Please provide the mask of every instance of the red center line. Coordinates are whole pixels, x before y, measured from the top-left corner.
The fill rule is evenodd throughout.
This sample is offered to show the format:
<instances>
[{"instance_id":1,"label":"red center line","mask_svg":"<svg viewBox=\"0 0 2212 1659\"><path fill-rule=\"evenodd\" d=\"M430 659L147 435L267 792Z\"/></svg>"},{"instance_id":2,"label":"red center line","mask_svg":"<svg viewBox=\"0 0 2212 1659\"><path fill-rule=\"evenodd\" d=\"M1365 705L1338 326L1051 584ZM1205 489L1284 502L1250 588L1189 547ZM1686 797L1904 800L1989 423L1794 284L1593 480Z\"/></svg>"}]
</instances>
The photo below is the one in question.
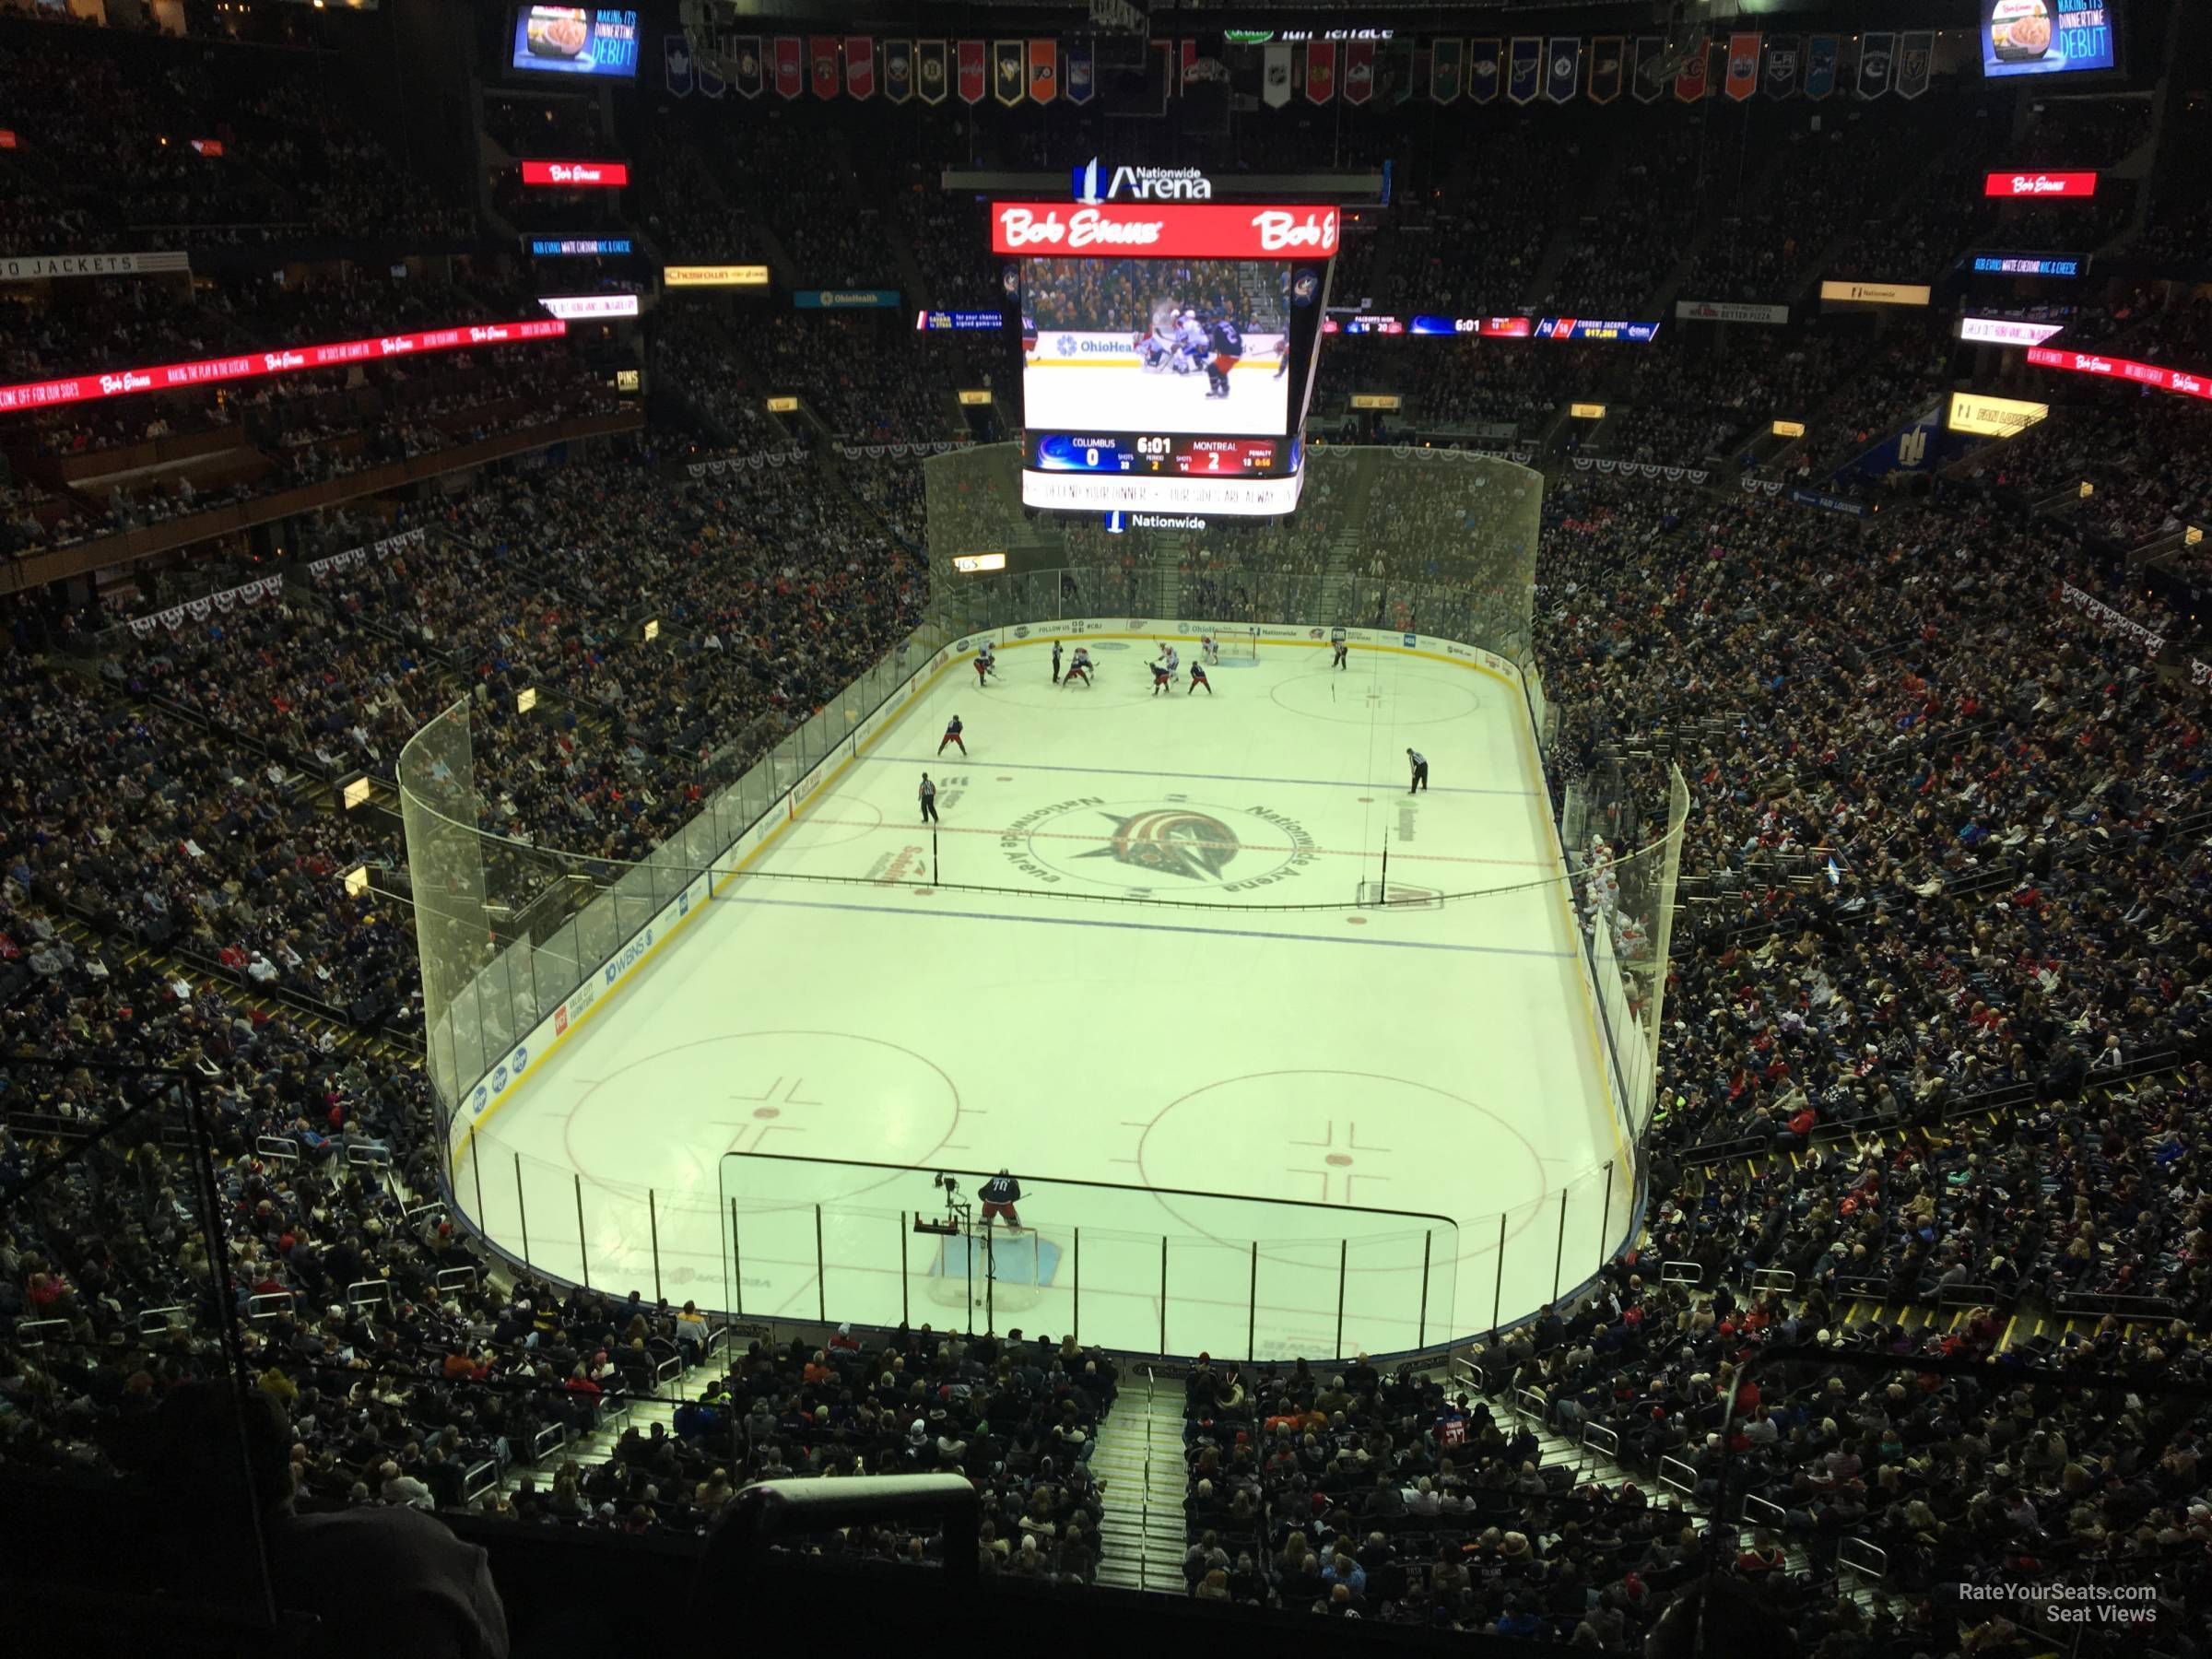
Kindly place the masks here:
<instances>
[{"instance_id":1,"label":"red center line","mask_svg":"<svg viewBox=\"0 0 2212 1659\"><path fill-rule=\"evenodd\" d=\"M1245 842L1241 841L1219 841L1177 839L1174 844L1184 847L1287 853L1307 852L1322 855L1354 857L1374 856L1374 849L1343 849L1308 848ZM942 826L944 833L965 834L998 839L1018 835L1025 839L1054 839L1107 845L1118 839L1112 835L1061 831L996 830L966 826ZM1424 853L1393 849L1394 859L1553 868L1554 860L1500 858L1459 854ZM901 826L855 820L838 820L812 816L806 821L818 827L842 827L901 830Z\"/></svg>"}]
</instances>

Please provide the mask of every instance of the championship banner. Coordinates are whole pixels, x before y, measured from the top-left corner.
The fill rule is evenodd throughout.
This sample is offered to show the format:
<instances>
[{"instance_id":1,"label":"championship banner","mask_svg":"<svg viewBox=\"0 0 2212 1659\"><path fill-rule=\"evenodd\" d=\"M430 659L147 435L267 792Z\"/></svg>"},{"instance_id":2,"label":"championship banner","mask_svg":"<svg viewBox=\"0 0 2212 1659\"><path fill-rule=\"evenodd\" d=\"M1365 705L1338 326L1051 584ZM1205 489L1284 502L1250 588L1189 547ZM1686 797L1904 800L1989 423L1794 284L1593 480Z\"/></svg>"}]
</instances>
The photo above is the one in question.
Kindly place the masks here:
<instances>
[{"instance_id":1,"label":"championship banner","mask_svg":"<svg viewBox=\"0 0 2212 1659\"><path fill-rule=\"evenodd\" d=\"M1468 98L1477 104L1488 104L1495 100L1500 90L1500 64L1503 41L1497 38L1485 38L1470 41L1466 79Z\"/></svg>"},{"instance_id":2,"label":"championship banner","mask_svg":"<svg viewBox=\"0 0 2212 1659\"><path fill-rule=\"evenodd\" d=\"M1021 40L997 41L994 50L993 92L997 101L1008 108L1018 106L1024 99L1026 84L1026 45Z\"/></svg>"},{"instance_id":3,"label":"championship banner","mask_svg":"<svg viewBox=\"0 0 2212 1659\"><path fill-rule=\"evenodd\" d=\"M942 39L917 41L914 54L916 95L924 103L934 106L944 102L950 89L947 73L947 42Z\"/></svg>"},{"instance_id":4,"label":"championship banner","mask_svg":"<svg viewBox=\"0 0 2212 1659\"><path fill-rule=\"evenodd\" d=\"M1065 96L1070 102L1079 106L1088 104L1094 96L1096 86L1095 49L1090 41L1069 42L1065 49Z\"/></svg>"},{"instance_id":5,"label":"championship banner","mask_svg":"<svg viewBox=\"0 0 2212 1659\"><path fill-rule=\"evenodd\" d=\"M736 57L732 84L740 95L749 100L758 98L765 88L765 76L762 37L746 36L735 39Z\"/></svg>"},{"instance_id":6,"label":"championship banner","mask_svg":"<svg viewBox=\"0 0 2212 1659\"><path fill-rule=\"evenodd\" d=\"M803 42L798 37L778 36L773 39L773 71L775 89L785 100L794 100L801 96L806 82Z\"/></svg>"},{"instance_id":7,"label":"championship banner","mask_svg":"<svg viewBox=\"0 0 2212 1659\"><path fill-rule=\"evenodd\" d=\"M2133 639L2143 645L2147 654L2155 657L2163 651L2166 641L2164 637L2069 582L2062 582L2058 600L2061 605L2077 609L2107 631L2117 632Z\"/></svg>"},{"instance_id":8,"label":"championship banner","mask_svg":"<svg viewBox=\"0 0 2212 1659\"><path fill-rule=\"evenodd\" d=\"M1887 32L1866 34L1864 38L1859 57L1855 84L1858 97L1863 100L1876 99L1885 94L1889 85L1895 36Z\"/></svg>"},{"instance_id":9,"label":"championship banner","mask_svg":"<svg viewBox=\"0 0 2212 1659\"><path fill-rule=\"evenodd\" d=\"M1588 93L1592 102L1603 105L1615 100L1621 91L1627 44L1626 38L1601 36L1592 40Z\"/></svg>"},{"instance_id":10,"label":"championship banner","mask_svg":"<svg viewBox=\"0 0 2212 1659\"><path fill-rule=\"evenodd\" d=\"M913 42L906 41L886 41L884 48L884 91L887 100L893 103L904 103L912 98L913 91Z\"/></svg>"},{"instance_id":11,"label":"championship banner","mask_svg":"<svg viewBox=\"0 0 2212 1659\"><path fill-rule=\"evenodd\" d=\"M1535 101L1540 90L1543 69L1543 40L1532 37L1514 37L1511 43L1507 95L1510 101L1520 106Z\"/></svg>"},{"instance_id":12,"label":"championship banner","mask_svg":"<svg viewBox=\"0 0 2212 1659\"><path fill-rule=\"evenodd\" d=\"M1046 105L1055 100L1058 94L1058 42L1056 39L1031 39L1029 43L1029 71L1028 94L1031 101Z\"/></svg>"},{"instance_id":13,"label":"championship banner","mask_svg":"<svg viewBox=\"0 0 2212 1659\"><path fill-rule=\"evenodd\" d=\"M1335 95L1335 46L1333 42L1312 41L1306 45L1306 94L1310 101L1316 104L1327 104Z\"/></svg>"},{"instance_id":14,"label":"championship banner","mask_svg":"<svg viewBox=\"0 0 2212 1659\"><path fill-rule=\"evenodd\" d=\"M1431 43L1430 89L1432 101L1441 104L1451 104L1459 98L1462 89L1464 41L1459 39L1440 39Z\"/></svg>"},{"instance_id":15,"label":"championship banner","mask_svg":"<svg viewBox=\"0 0 2212 1659\"><path fill-rule=\"evenodd\" d=\"M1634 48L1634 65L1630 88L1632 97L1639 102L1653 103L1664 96L1665 83L1656 72L1664 57L1665 41L1661 37L1638 37Z\"/></svg>"},{"instance_id":16,"label":"championship banner","mask_svg":"<svg viewBox=\"0 0 2212 1659\"><path fill-rule=\"evenodd\" d=\"M1761 35L1756 31L1738 31L1729 35L1725 87L1726 97L1733 101L1745 101L1752 96L1757 88L1760 53Z\"/></svg>"},{"instance_id":17,"label":"championship banner","mask_svg":"<svg viewBox=\"0 0 2212 1659\"><path fill-rule=\"evenodd\" d=\"M989 72L987 42L980 40L962 40L958 42L958 91L962 101L971 105L979 104L987 94Z\"/></svg>"},{"instance_id":18,"label":"championship banner","mask_svg":"<svg viewBox=\"0 0 2212 1659\"><path fill-rule=\"evenodd\" d=\"M1895 79L1895 88L1899 96L1907 99L1916 99L1927 90L1931 81L1933 54L1936 39L1934 31L1906 31L1900 38Z\"/></svg>"},{"instance_id":19,"label":"championship banner","mask_svg":"<svg viewBox=\"0 0 2212 1659\"><path fill-rule=\"evenodd\" d=\"M1832 95L1835 89L1839 37L1832 35L1816 35L1809 39L1805 74L1805 93L1809 100L1824 100Z\"/></svg>"},{"instance_id":20,"label":"championship banner","mask_svg":"<svg viewBox=\"0 0 2212 1659\"><path fill-rule=\"evenodd\" d=\"M1545 94L1547 100L1558 105L1572 100L1580 90L1582 43L1580 37L1553 37L1549 43Z\"/></svg>"},{"instance_id":21,"label":"championship banner","mask_svg":"<svg viewBox=\"0 0 2212 1659\"><path fill-rule=\"evenodd\" d=\"M1175 56L1176 68L1171 90L1174 95L1182 95L1198 79L1199 46L1195 39L1184 39L1177 42Z\"/></svg>"},{"instance_id":22,"label":"championship banner","mask_svg":"<svg viewBox=\"0 0 2212 1659\"><path fill-rule=\"evenodd\" d=\"M1367 104L1374 89L1375 42L1371 40L1346 41L1343 96L1346 102L1356 106Z\"/></svg>"},{"instance_id":23,"label":"championship banner","mask_svg":"<svg viewBox=\"0 0 2212 1659\"><path fill-rule=\"evenodd\" d=\"M1268 44L1263 48L1263 76L1262 100L1266 107L1279 109L1287 106L1291 99L1292 49L1288 44Z\"/></svg>"},{"instance_id":24,"label":"championship banner","mask_svg":"<svg viewBox=\"0 0 2212 1659\"><path fill-rule=\"evenodd\" d=\"M846 90L849 96L859 101L872 98L876 88L875 42L872 36L846 36L844 42Z\"/></svg>"},{"instance_id":25,"label":"championship banner","mask_svg":"<svg viewBox=\"0 0 2212 1659\"><path fill-rule=\"evenodd\" d=\"M1693 47L1691 56L1685 64L1674 83L1675 98L1683 102L1696 102L1707 96L1711 52L1709 41L1701 40Z\"/></svg>"},{"instance_id":26,"label":"championship banner","mask_svg":"<svg viewBox=\"0 0 2212 1659\"><path fill-rule=\"evenodd\" d=\"M840 77L837 38L832 36L813 36L808 38L807 49L811 84L815 97L823 100L834 100L838 94Z\"/></svg>"},{"instance_id":27,"label":"championship banner","mask_svg":"<svg viewBox=\"0 0 2212 1659\"><path fill-rule=\"evenodd\" d=\"M694 83L692 62L689 43L684 35L679 33L664 36L664 69L665 89L673 97L683 98L690 95Z\"/></svg>"},{"instance_id":28,"label":"championship banner","mask_svg":"<svg viewBox=\"0 0 2212 1659\"><path fill-rule=\"evenodd\" d=\"M1761 82L1762 91L1767 98L1779 100L1791 98L1797 93L1799 70L1799 45L1797 36L1770 38L1765 45Z\"/></svg>"}]
</instances>

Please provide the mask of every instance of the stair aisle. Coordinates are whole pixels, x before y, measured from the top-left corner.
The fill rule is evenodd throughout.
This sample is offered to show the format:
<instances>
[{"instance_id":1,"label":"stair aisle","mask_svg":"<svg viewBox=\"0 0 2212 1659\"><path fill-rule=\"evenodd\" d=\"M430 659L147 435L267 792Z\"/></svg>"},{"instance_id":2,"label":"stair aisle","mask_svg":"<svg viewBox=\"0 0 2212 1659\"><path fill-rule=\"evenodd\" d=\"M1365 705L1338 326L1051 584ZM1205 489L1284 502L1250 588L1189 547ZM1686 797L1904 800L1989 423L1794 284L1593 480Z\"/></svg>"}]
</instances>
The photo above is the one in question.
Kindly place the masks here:
<instances>
[{"instance_id":1,"label":"stair aisle","mask_svg":"<svg viewBox=\"0 0 2212 1659\"><path fill-rule=\"evenodd\" d=\"M1104 1510L1100 1525L1101 1546L1098 1582L1119 1587L1181 1593L1185 1589L1181 1563L1186 1547L1183 1392L1178 1376L1157 1377L1147 1369L1125 1379L1114 1405L1101 1422L1090 1466L1103 1491Z\"/></svg>"}]
</instances>

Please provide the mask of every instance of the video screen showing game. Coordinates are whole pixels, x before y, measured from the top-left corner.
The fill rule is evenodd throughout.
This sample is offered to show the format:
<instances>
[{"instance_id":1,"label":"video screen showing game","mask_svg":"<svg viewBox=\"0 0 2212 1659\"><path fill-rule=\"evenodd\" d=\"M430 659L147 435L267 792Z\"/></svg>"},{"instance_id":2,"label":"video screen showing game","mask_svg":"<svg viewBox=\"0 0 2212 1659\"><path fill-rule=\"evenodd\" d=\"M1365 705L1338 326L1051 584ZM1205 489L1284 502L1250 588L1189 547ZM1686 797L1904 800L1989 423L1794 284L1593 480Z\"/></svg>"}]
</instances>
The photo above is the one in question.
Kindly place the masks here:
<instances>
[{"instance_id":1,"label":"video screen showing game","mask_svg":"<svg viewBox=\"0 0 2212 1659\"><path fill-rule=\"evenodd\" d=\"M1021 262L1025 424L1032 429L1282 438L1290 430L1288 319L1293 268L1289 263L1218 259L1035 258Z\"/></svg>"}]
</instances>

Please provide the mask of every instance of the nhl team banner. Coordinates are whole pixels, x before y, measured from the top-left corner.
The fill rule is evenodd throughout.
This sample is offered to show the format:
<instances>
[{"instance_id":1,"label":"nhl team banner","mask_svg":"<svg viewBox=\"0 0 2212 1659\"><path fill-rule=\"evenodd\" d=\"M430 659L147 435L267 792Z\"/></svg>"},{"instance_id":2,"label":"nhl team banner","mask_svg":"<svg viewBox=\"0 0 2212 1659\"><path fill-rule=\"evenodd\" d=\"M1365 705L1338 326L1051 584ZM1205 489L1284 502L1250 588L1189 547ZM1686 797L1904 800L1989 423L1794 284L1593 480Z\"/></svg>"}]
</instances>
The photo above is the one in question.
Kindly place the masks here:
<instances>
[{"instance_id":1,"label":"nhl team banner","mask_svg":"<svg viewBox=\"0 0 2212 1659\"><path fill-rule=\"evenodd\" d=\"M1070 103L1086 106L1092 100L1096 88L1096 70L1095 49L1091 41L1070 42L1065 49L1065 95ZM1287 74L1286 70L1286 100L1287 97Z\"/></svg>"},{"instance_id":2,"label":"nhl team banner","mask_svg":"<svg viewBox=\"0 0 2212 1659\"><path fill-rule=\"evenodd\" d=\"M846 91L856 100L865 100L874 95L876 68L874 39L867 36L846 36L844 46Z\"/></svg>"},{"instance_id":3,"label":"nhl team banner","mask_svg":"<svg viewBox=\"0 0 2212 1659\"><path fill-rule=\"evenodd\" d=\"M924 104L936 105L944 102L949 92L947 41L941 40L924 40L917 41L914 55L916 95Z\"/></svg>"},{"instance_id":4,"label":"nhl team banner","mask_svg":"<svg viewBox=\"0 0 2212 1659\"><path fill-rule=\"evenodd\" d=\"M1704 99L1708 90L1710 58L1710 42L1701 38L1693 46L1691 53L1676 79L1674 88L1676 99L1685 102L1695 102Z\"/></svg>"},{"instance_id":5,"label":"nhl team banner","mask_svg":"<svg viewBox=\"0 0 2212 1659\"><path fill-rule=\"evenodd\" d=\"M1458 39L1441 39L1432 42L1430 85L1431 100L1441 105L1456 101L1461 92L1464 41Z\"/></svg>"},{"instance_id":6,"label":"nhl team banner","mask_svg":"<svg viewBox=\"0 0 2212 1659\"><path fill-rule=\"evenodd\" d=\"M746 36L735 39L736 53L733 84L740 95L749 100L758 98L764 89L766 77L762 37Z\"/></svg>"},{"instance_id":7,"label":"nhl team banner","mask_svg":"<svg viewBox=\"0 0 2212 1659\"><path fill-rule=\"evenodd\" d=\"M72 276L121 276L190 272L189 255L182 251L148 251L102 253L0 256L0 278L20 280Z\"/></svg>"},{"instance_id":8,"label":"nhl team banner","mask_svg":"<svg viewBox=\"0 0 2212 1659\"><path fill-rule=\"evenodd\" d=\"M1516 37L1512 40L1508 85L1508 100L1519 106L1534 102L1540 92L1543 69L1543 40L1532 37Z\"/></svg>"},{"instance_id":9,"label":"nhl team banner","mask_svg":"<svg viewBox=\"0 0 2212 1659\"><path fill-rule=\"evenodd\" d=\"M1023 100L1026 80L1026 45L1022 41L999 41L994 46L993 90L996 100L1006 107L1015 107Z\"/></svg>"},{"instance_id":10,"label":"nhl team banner","mask_svg":"<svg viewBox=\"0 0 2212 1659\"><path fill-rule=\"evenodd\" d=\"M1047 104L1054 101L1058 94L1058 42L1056 39L1031 39L1029 43L1029 72L1028 95L1033 103Z\"/></svg>"},{"instance_id":11,"label":"nhl team banner","mask_svg":"<svg viewBox=\"0 0 2212 1659\"><path fill-rule=\"evenodd\" d=\"M1765 44L1761 83L1764 95L1771 99L1787 99L1794 96L1798 88L1799 61L1799 47L1796 36L1769 38Z\"/></svg>"},{"instance_id":12,"label":"nhl team banner","mask_svg":"<svg viewBox=\"0 0 2212 1659\"><path fill-rule=\"evenodd\" d=\"M1907 99L1916 99L1927 90L1930 84L1936 37L1933 31L1906 31L1900 36L1895 76L1895 88L1899 96Z\"/></svg>"},{"instance_id":13,"label":"nhl team banner","mask_svg":"<svg viewBox=\"0 0 2212 1659\"><path fill-rule=\"evenodd\" d=\"M1892 33L1867 33L1863 40L1857 68L1856 82L1857 96L1864 100L1884 96L1889 86L1895 38Z\"/></svg>"},{"instance_id":14,"label":"nhl team banner","mask_svg":"<svg viewBox=\"0 0 2212 1659\"><path fill-rule=\"evenodd\" d=\"M962 101L971 105L978 104L987 96L989 76L989 53L986 42L981 40L962 40L958 42L958 65L959 95Z\"/></svg>"},{"instance_id":15,"label":"nhl team banner","mask_svg":"<svg viewBox=\"0 0 2212 1659\"><path fill-rule=\"evenodd\" d=\"M1291 99L1292 49L1288 43L1266 45L1263 51L1263 101L1267 107L1279 109L1287 106Z\"/></svg>"},{"instance_id":16,"label":"nhl team banner","mask_svg":"<svg viewBox=\"0 0 2212 1659\"><path fill-rule=\"evenodd\" d=\"M1557 104L1563 104L1574 99L1579 89L1581 76L1582 42L1580 37L1555 37L1550 40L1545 93L1547 100Z\"/></svg>"},{"instance_id":17,"label":"nhl team banner","mask_svg":"<svg viewBox=\"0 0 2212 1659\"><path fill-rule=\"evenodd\" d=\"M697 85L702 95L710 99L720 99L726 93L728 83L721 72L718 61L711 57L697 57L694 64Z\"/></svg>"},{"instance_id":18,"label":"nhl team banner","mask_svg":"<svg viewBox=\"0 0 2212 1659\"><path fill-rule=\"evenodd\" d=\"M838 41L835 36L813 36L808 38L807 49L812 88L817 99L834 100L838 93L840 76L839 68Z\"/></svg>"},{"instance_id":19,"label":"nhl team banner","mask_svg":"<svg viewBox=\"0 0 2212 1659\"><path fill-rule=\"evenodd\" d=\"M1729 35L1725 88L1726 97L1731 100L1741 101L1748 100L1757 88L1760 53L1761 35L1756 31L1739 31Z\"/></svg>"},{"instance_id":20,"label":"nhl team banner","mask_svg":"<svg viewBox=\"0 0 2212 1659\"><path fill-rule=\"evenodd\" d=\"M779 95L787 100L797 100L805 89L804 43L798 37L780 36L774 38L774 84Z\"/></svg>"},{"instance_id":21,"label":"nhl team banner","mask_svg":"<svg viewBox=\"0 0 2212 1659\"><path fill-rule=\"evenodd\" d=\"M1500 90L1501 75L1500 68L1503 42L1499 38L1483 38L1469 41L1469 58L1466 79L1469 99L1478 104L1488 104L1496 100Z\"/></svg>"},{"instance_id":22,"label":"nhl team banner","mask_svg":"<svg viewBox=\"0 0 2212 1659\"><path fill-rule=\"evenodd\" d=\"M1334 42L1313 41L1306 45L1306 93L1310 101L1316 104L1327 104L1335 95L1335 46Z\"/></svg>"},{"instance_id":23,"label":"nhl team banner","mask_svg":"<svg viewBox=\"0 0 2212 1659\"><path fill-rule=\"evenodd\" d=\"M680 98L687 97L692 92L694 81L691 51L687 38L680 33L665 36L664 46L665 88L670 96Z\"/></svg>"},{"instance_id":24,"label":"nhl team banner","mask_svg":"<svg viewBox=\"0 0 2212 1659\"><path fill-rule=\"evenodd\" d=\"M1376 43L1371 40L1346 41L1344 52L1344 101L1355 105L1365 105L1373 93Z\"/></svg>"},{"instance_id":25,"label":"nhl team banner","mask_svg":"<svg viewBox=\"0 0 2212 1659\"><path fill-rule=\"evenodd\" d=\"M906 41L887 41L884 46L884 92L888 101L903 104L912 98L913 91L913 42Z\"/></svg>"},{"instance_id":26,"label":"nhl team banner","mask_svg":"<svg viewBox=\"0 0 2212 1659\"><path fill-rule=\"evenodd\" d=\"M1651 103L1659 100L1665 94L1665 83L1658 72L1665 57L1665 40L1658 37L1639 37L1635 42L1633 72L1631 78L1631 94L1638 102Z\"/></svg>"},{"instance_id":27,"label":"nhl team banner","mask_svg":"<svg viewBox=\"0 0 2212 1659\"><path fill-rule=\"evenodd\" d=\"M1839 37L1832 35L1816 35L1809 39L1804 81L1806 96L1812 100L1826 100L1835 91L1839 42Z\"/></svg>"},{"instance_id":28,"label":"nhl team banner","mask_svg":"<svg viewBox=\"0 0 2212 1659\"><path fill-rule=\"evenodd\" d=\"M1592 41L1588 89L1591 101L1601 105L1609 103L1618 98L1621 89L1627 44L1625 37L1600 36Z\"/></svg>"}]
</instances>

